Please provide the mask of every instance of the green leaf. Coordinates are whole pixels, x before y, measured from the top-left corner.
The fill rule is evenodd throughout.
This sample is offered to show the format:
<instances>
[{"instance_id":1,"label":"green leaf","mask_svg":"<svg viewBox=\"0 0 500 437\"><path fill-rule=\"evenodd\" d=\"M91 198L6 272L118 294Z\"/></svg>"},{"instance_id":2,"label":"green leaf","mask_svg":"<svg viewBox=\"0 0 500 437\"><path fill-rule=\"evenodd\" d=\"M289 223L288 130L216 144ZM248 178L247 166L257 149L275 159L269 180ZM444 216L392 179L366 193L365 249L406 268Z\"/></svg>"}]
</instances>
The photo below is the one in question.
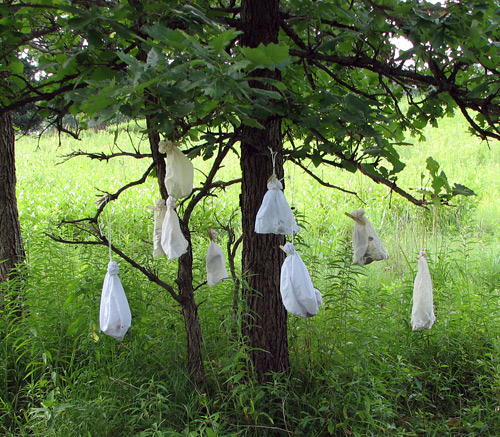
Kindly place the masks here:
<instances>
[{"instance_id":1,"label":"green leaf","mask_svg":"<svg viewBox=\"0 0 500 437\"><path fill-rule=\"evenodd\" d=\"M185 49L186 47L187 36L184 32L178 29L174 29L176 30L168 30L166 41L169 44L174 48L179 49Z\"/></svg>"},{"instance_id":2,"label":"green leaf","mask_svg":"<svg viewBox=\"0 0 500 437\"><path fill-rule=\"evenodd\" d=\"M173 116L178 117L183 117L187 115L193 111L195 106L195 103L191 101L192 102L187 102L183 104L177 105L171 107L171 112Z\"/></svg>"},{"instance_id":3,"label":"green leaf","mask_svg":"<svg viewBox=\"0 0 500 437\"><path fill-rule=\"evenodd\" d=\"M227 43L236 38L241 32L233 30L227 30L214 37L210 40L210 44L214 49L215 53L220 54L223 50Z\"/></svg>"},{"instance_id":4,"label":"green leaf","mask_svg":"<svg viewBox=\"0 0 500 437\"><path fill-rule=\"evenodd\" d=\"M289 57L289 51L288 46L272 43L265 45L261 43L257 48L243 47L241 49L243 56L252 63L254 68L262 68L262 67L270 69L283 69L285 65L285 61L287 61Z\"/></svg>"},{"instance_id":5,"label":"green leaf","mask_svg":"<svg viewBox=\"0 0 500 437\"><path fill-rule=\"evenodd\" d=\"M146 31L152 38L158 41L162 41L167 39L167 36L169 29L163 25L159 24L154 24L154 25L147 27Z\"/></svg>"},{"instance_id":6,"label":"green leaf","mask_svg":"<svg viewBox=\"0 0 500 437\"><path fill-rule=\"evenodd\" d=\"M23 73L24 69L24 65L22 61L18 60L15 60L10 63L9 68L12 73L13 74L17 74L19 75Z\"/></svg>"},{"instance_id":7,"label":"green leaf","mask_svg":"<svg viewBox=\"0 0 500 437\"><path fill-rule=\"evenodd\" d=\"M428 157L426 161L427 166L426 167L432 175L436 175L438 170L440 166L438 162L433 159L432 157Z\"/></svg>"},{"instance_id":8,"label":"green leaf","mask_svg":"<svg viewBox=\"0 0 500 437\"><path fill-rule=\"evenodd\" d=\"M156 68L159 62L163 57L163 55L160 50L155 47L154 47L148 52L147 57L146 64L153 69Z\"/></svg>"},{"instance_id":9,"label":"green leaf","mask_svg":"<svg viewBox=\"0 0 500 437\"><path fill-rule=\"evenodd\" d=\"M455 183L452 190L452 194L453 196L457 195L470 196L475 196L476 194L474 191L463 185L456 183Z\"/></svg>"},{"instance_id":10,"label":"green leaf","mask_svg":"<svg viewBox=\"0 0 500 437\"><path fill-rule=\"evenodd\" d=\"M342 160L341 163L342 167L346 170L352 173L354 173L358 170L357 169L354 163L348 160Z\"/></svg>"},{"instance_id":11,"label":"green leaf","mask_svg":"<svg viewBox=\"0 0 500 437\"><path fill-rule=\"evenodd\" d=\"M222 80L218 78L217 77L210 85L205 88L205 94L214 99L220 99L226 92L228 88L227 84Z\"/></svg>"},{"instance_id":12,"label":"green leaf","mask_svg":"<svg viewBox=\"0 0 500 437\"><path fill-rule=\"evenodd\" d=\"M480 97L486 92L489 90L489 84L487 80L485 80L478 86L474 88L474 89L467 93L466 97L471 98L475 98Z\"/></svg>"}]
</instances>

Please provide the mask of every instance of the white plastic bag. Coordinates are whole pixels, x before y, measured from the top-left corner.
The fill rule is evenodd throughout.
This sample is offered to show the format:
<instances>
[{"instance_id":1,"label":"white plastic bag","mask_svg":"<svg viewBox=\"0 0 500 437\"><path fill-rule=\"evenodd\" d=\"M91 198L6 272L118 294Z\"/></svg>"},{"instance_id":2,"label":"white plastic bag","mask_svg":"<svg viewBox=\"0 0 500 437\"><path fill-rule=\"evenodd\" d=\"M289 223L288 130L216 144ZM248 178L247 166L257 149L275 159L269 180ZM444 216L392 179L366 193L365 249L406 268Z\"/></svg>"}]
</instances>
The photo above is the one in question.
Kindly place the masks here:
<instances>
[{"instance_id":1,"label":"white plastic bag","mask_svg":"<svg viewBox=\"0 0 500 437\"><path fill-rule=\"evenodd\" d=\"M166 211L162 226L161 239L161 247L169 260L173 260L178 258L182 255L187 252L188 243L183 234L180 227L179 218L175 210L176 206L175 198L168 196L166 203Z\"/></svg>"},{"instance_id":2,"label":"white plastic bag","mask_svg":"<svg viewBox=\"0 0 500 437\"><path fill-rule=\"evenodd\" d=\"M156 258L165 254L162 248L161 243L162 228L164 219L166 212L166 204L165 200L161 199L156 202L156 204L154 207L148 206L148 208L153 210L154 214L154 219L153 242L153 257Z\"/></svg>"},{"instance_id":3,"label":"white plastic bag","mask_svg":"<svg viewBox=\"0 0 500 437\"><path fill-rule=\"evenodd\" d=\"M353 264L362 265L367 265L374 261L389 259L389 256L386 250L383 246L379 238L375 229L368 219L364 216L365 212L363 209L358 209L347 215L355 221L355 225L353 233L353 247L354 251Z\"/></svg>"},{"instance_id":4,"label":"white plastic bag","mask_svg":"<svg viewBox=\"0 0 500 437\"><path fill-rule=\"evenodd\" d=\"M292 243L286 243L283 249L288 255L283 264L281 269L280 288L283 304L288 312L300 317L310 317L316 315L322 303L322 297L320 292L314 288L308 271L300 256L296 251Z\"/></svg>"},{"instance_id":5,"label":"white plastic bag","mask_svg":"<svg viewBox=\"0 0 500 437\"><path fill-rule=\"evenodd\" d=\"M209 286L213 286L224 280L228 278L228 273L226 267L226 263L224 255L222 250L216 241L217 237L217 232L213 230L209 230L209 234L211 239L211 242L208 248L206 256L206 260L207 282Z\"/></svg>"},{"instance_id":6,"label":"white plastic bag","mask_svg":"<svg viewBox=\"0 0 500 437\"><path fill-rule=\"evenodd\" d=\"M418 271L414 281L413 300L413 304L411 321L413 330L431 329L434 323L435 317L433 303L433 287L427 260L427 253L421 250L418 260Z\"/></svg>"},{"instance_id":7,"label":"white plastic bag","mask_svg":"<svg viewBox=\"0 0 500 437\"><path fill-rule=\"evenodd\" d=\"M295 219L282 190L283 186L273 173L267 184L268 191L265 194L262 203L256 216L255 227L254 229L256 233L265 234L276 234L287 235L299 232L300 229L296 223Z\"/></svg>"},{"instance_id":8,"label":"white plastic bag","mask_svg":"<svg viewBox=\"0 0 500 437\"><path fill-rule=\"evenodd\" d=\"M121 282L118 276L119 268L116 262L110 260L104 281L102 291L100 304L99 321L101 331L105 334L115 338L118 340L122 340L131 325L131 314L128 302Z\"/></svg>"},{"instance_id":9,"label":"white plastic bag","mask_svg":"<svg viewBox=\"0 0 500 437\"><path fill-rule=\"evenodd\" d=\"M176 198L181 198L189 196L193 190L194 170L192 162L182 153L174 143L163 139L159 144L159 149L160 153L166 153L166 165L165 184L168 194Z\"/></svg>"}]
</instances>

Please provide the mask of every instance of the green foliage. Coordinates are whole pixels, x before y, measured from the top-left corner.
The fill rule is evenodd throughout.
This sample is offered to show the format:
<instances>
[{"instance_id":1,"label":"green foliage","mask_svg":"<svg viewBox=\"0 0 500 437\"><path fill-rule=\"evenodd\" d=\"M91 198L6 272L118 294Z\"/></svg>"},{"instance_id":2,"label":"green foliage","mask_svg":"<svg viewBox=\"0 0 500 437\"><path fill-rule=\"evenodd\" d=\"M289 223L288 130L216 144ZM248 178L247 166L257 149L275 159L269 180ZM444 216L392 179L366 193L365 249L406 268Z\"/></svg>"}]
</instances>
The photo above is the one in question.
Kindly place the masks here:
<instances>
[{"instance_id":1,"label":"green foliage","mask_svg":"<svg viewBox=\"0 0 500 437\"><path fill-rule=\"evenodd\" d=\"M7 106L36 101L41 115L48 116L59 126L65 111L78 116L81 127L99 125L120 118L150 117L150 128L171 139L183 137L195 141L219 131L236 132L241 125L263 128L265 118L279 117L294 142L290 153L295 159L318 166L323 163L342 167L350 172L361 171L375 180L394 185L405 165L396 149L407 133L420 136L426 125L436 126L439 120L459 107L466 113L472 130L483 138L499 138L496 129L499 82L495 68L500 52L494 41L498 41L497 10L493 4L470 2L433 5L420 2L385 1L383 6L362 2L351 4L339 1L282 0L282 31L277 42L250 47L242 47L239 10L211 2L139 1L132 6L124 1L90 6L85 3L58 1L44 3L30 2L2 7L3 16L0 29L3 45L0 72L9 82L8 92L2 94L1 106ZM435 194L447 201L458 194L471 195L463 183L451 187L440 177L432 176ZM213 143L205 141L192 152L210 157ZM412 47L403 52L395 44L396 38L404 38ZM280 80L266 78L263 70L280 70ZM39 75L27 71L26 61L38 67Z\"/></svg>"}]
</instances>

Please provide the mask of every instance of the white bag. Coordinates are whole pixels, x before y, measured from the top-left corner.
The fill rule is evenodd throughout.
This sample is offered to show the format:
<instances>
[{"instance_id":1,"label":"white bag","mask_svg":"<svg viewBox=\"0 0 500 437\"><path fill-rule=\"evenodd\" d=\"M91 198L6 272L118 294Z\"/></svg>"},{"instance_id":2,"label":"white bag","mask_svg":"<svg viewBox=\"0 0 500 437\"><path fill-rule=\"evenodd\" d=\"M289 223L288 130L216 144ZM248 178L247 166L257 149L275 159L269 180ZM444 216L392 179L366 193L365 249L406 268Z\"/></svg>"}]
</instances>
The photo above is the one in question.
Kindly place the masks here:
<instances>
[{"instance_id":1,"label":"white bag","mask_svg":"<svg viewBox=\"0 0 500 437\"><path fill-rule=\"evenodd\" d=\"M283 186L273 173L267 184L268 191L265 194L262 203L256 216L255 227L254 229L256 233L265 234L274 234L287 235L299 232L300 229L296 223L295 219L282 190Z\"/></svg>"},{"instance_id":2,"label":"white bag","mask_svg":"<svg viewBox=\"0 0 500 437\"><path fill-rule=\"evenodd\" d=\"M166 203L166 211L162 226L161 239L161 247L169 260L173 260L178 258L182 255L187 252L188 244L181 230L178 216L175 210L176 206L175 200L172 196L168 196Z\"/></svg>"},{"instance_id":3,"label":"white bag","mask_svg":"<svg viewBox=\"0 0 500 437\"><path fill-rule=\"evenodd\" d=\"M389 259L389 256L386 250L383 246L379 238L375 229L368 219L364 216L365 212L363 209L358 209L347 215L355 221L355 225L353 233L353 247L354 251L353 264L361 265L367 265L374 261Z\"/></svg>"},{"instance_id":4,"label":"white bag","mask_svg":"<svg viewBox=\"0 0 500 437\"><path fill-rule=\"evenodd\" d=\"M206 260L207 282L209 286L213 286L224 280L228 278L228 271L227 273L225 258L222 250L216 241L217 237L217 232L213 230L209 230L211 242L208 248L206 256Z\"/></svg>"},{"instance_id":5,"label":"white bag","mask_svg":"<svg viewBox=\"0 0 500 437\"><path fill-rule=\"evenodd\" d=\"M115 338L118 340L122 340L131 325L131 313L127 299L121 282L118 276L119 268L116 262L110 260L104 281L102 291L100 304L99 321L101 331L105 334Z\"/></svg>"},{"instance_id":6,"label":"white bag","mask_svg":"<svg viewBox=\"0 0 500 437\"><path fill-rule=\"evenodd\" d=\"M165 254L162 248L161 244L162 228L164 219L166 212L166 204L165 200L161 199L156 202L156 207L147 206L154 211L154 219L153 242L153 257L156 258Z\"/></svg>"},{"instance_id":7,"label":"white bag","mask_svg":"<svg viewBox=\"0 0 500 437\"><path fill-rule=\"evenodd\" d=\"M189 196L193 190L194 170L192 162L181 152L175 144L169 141L163 140L159 142L159 153L166 153L167 160L166 165L165 184L168 194L176 198L181 198Z\"/></svg>"},{"instance_id":8,"label":"white bag","mask_svg":"<svg viewBox=\"0 0 500 437\"><path fill-rule=\"evenodd\" d=\"M310 317L316 315L322 303L322 297L320 292L314 288L308 271L300 256L296 251L292 243L286 243L283 249L288 255L283 264L281 269L280 288L283 304L288 312L300 317Z\"/></svg>"},{"instance_id":9,"label":"white bag","mask_svg":"<svg viewBox=\"0 0 500 437\"><path fill-rule=\"evenodd\" d=\"M433 304L433 287L427 260L427 253L421 250L418 260L418 271L414 281L413 300L413 304L411 321L413 330L431 329L435 320Z\"/></svg>"}]
</instances>

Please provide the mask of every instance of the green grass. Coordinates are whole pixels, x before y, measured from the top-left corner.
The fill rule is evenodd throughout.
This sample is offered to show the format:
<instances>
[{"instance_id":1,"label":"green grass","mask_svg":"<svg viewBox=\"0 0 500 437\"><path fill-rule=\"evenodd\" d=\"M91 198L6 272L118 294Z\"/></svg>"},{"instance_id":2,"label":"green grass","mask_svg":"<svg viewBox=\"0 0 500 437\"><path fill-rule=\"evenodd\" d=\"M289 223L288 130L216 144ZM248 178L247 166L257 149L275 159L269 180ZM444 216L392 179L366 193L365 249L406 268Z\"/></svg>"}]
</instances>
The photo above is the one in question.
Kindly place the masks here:
<instances>
[{"instance_id":1,"label":"green grass","mask_svg":"<svg viewBox=\"0 0 500 437\"><path fill-rule=\"evenodd\" d=\"M260 386L248 373L248 351L243 343L232 335L232 282L225 282L214 288L203 286L196 293L200 308L208 383L206 393L199 393L188 378L185 363L185 334L181 315L168 295L122 262L120 276L132 309L133 325L123 343L103 335L98 328L99 299L109 254L105 247L58 245L43 234L56 231L58 221L94 214L96 195L117 190L123 183L140 178L149 162L124 157L101 163L78 157L58 166L61 156L76 148L92 151L148 150L147 143L135 132L119 132L115 140L114 132L86 133L82 141L52 136L20 138L16 146L19 210L28 257L24 283L0 284L6 302L21 291L26 295L26 317L18 319L13 304L1 307L0 334L4 339L0 351L0 433L7 435L74 436L165 436L360 435L500 435L500 301L500 247L499 242L500 144L482 144L466 133L466 123L458 117L443 120L439 129L425 131L426 141L399 150L408 166L399 180L403 187L419 188L426 158L432 155L446 172L449 180L469 186L478 196L458 199L454 207L431 210L424 216L421 210L357 174L318 169L329 182L357 192L364 202L339 191L327 190L287 163L287 198L295 204L302 230L295 242L325 302L318 315L310 320L289 316L290 374ZM111 224L113 242L167 279L175 276L176 263L151 259L152 213L146 208L157 199L157 179L149 178L147 182L124 193L103 218L103 231ZM205 231L214 216L225 225L238 207L237 186L221 196L209 199L196 210L192 220L195 286L204 280L204 257L208 242ZM433 281L437 322L430 332L412 332L410 325L412 289L418 251L426 246ZM343 213L363 206L390 254L390 259L363 268L352 266L350 240L353 224ZM233 178L238 174L239 164L234 155L225 164L222 178ZM207 164L198 159L194 166L204 172ZM221 244L227 237L221 231Z\"/></svg>"}]
</instances>

